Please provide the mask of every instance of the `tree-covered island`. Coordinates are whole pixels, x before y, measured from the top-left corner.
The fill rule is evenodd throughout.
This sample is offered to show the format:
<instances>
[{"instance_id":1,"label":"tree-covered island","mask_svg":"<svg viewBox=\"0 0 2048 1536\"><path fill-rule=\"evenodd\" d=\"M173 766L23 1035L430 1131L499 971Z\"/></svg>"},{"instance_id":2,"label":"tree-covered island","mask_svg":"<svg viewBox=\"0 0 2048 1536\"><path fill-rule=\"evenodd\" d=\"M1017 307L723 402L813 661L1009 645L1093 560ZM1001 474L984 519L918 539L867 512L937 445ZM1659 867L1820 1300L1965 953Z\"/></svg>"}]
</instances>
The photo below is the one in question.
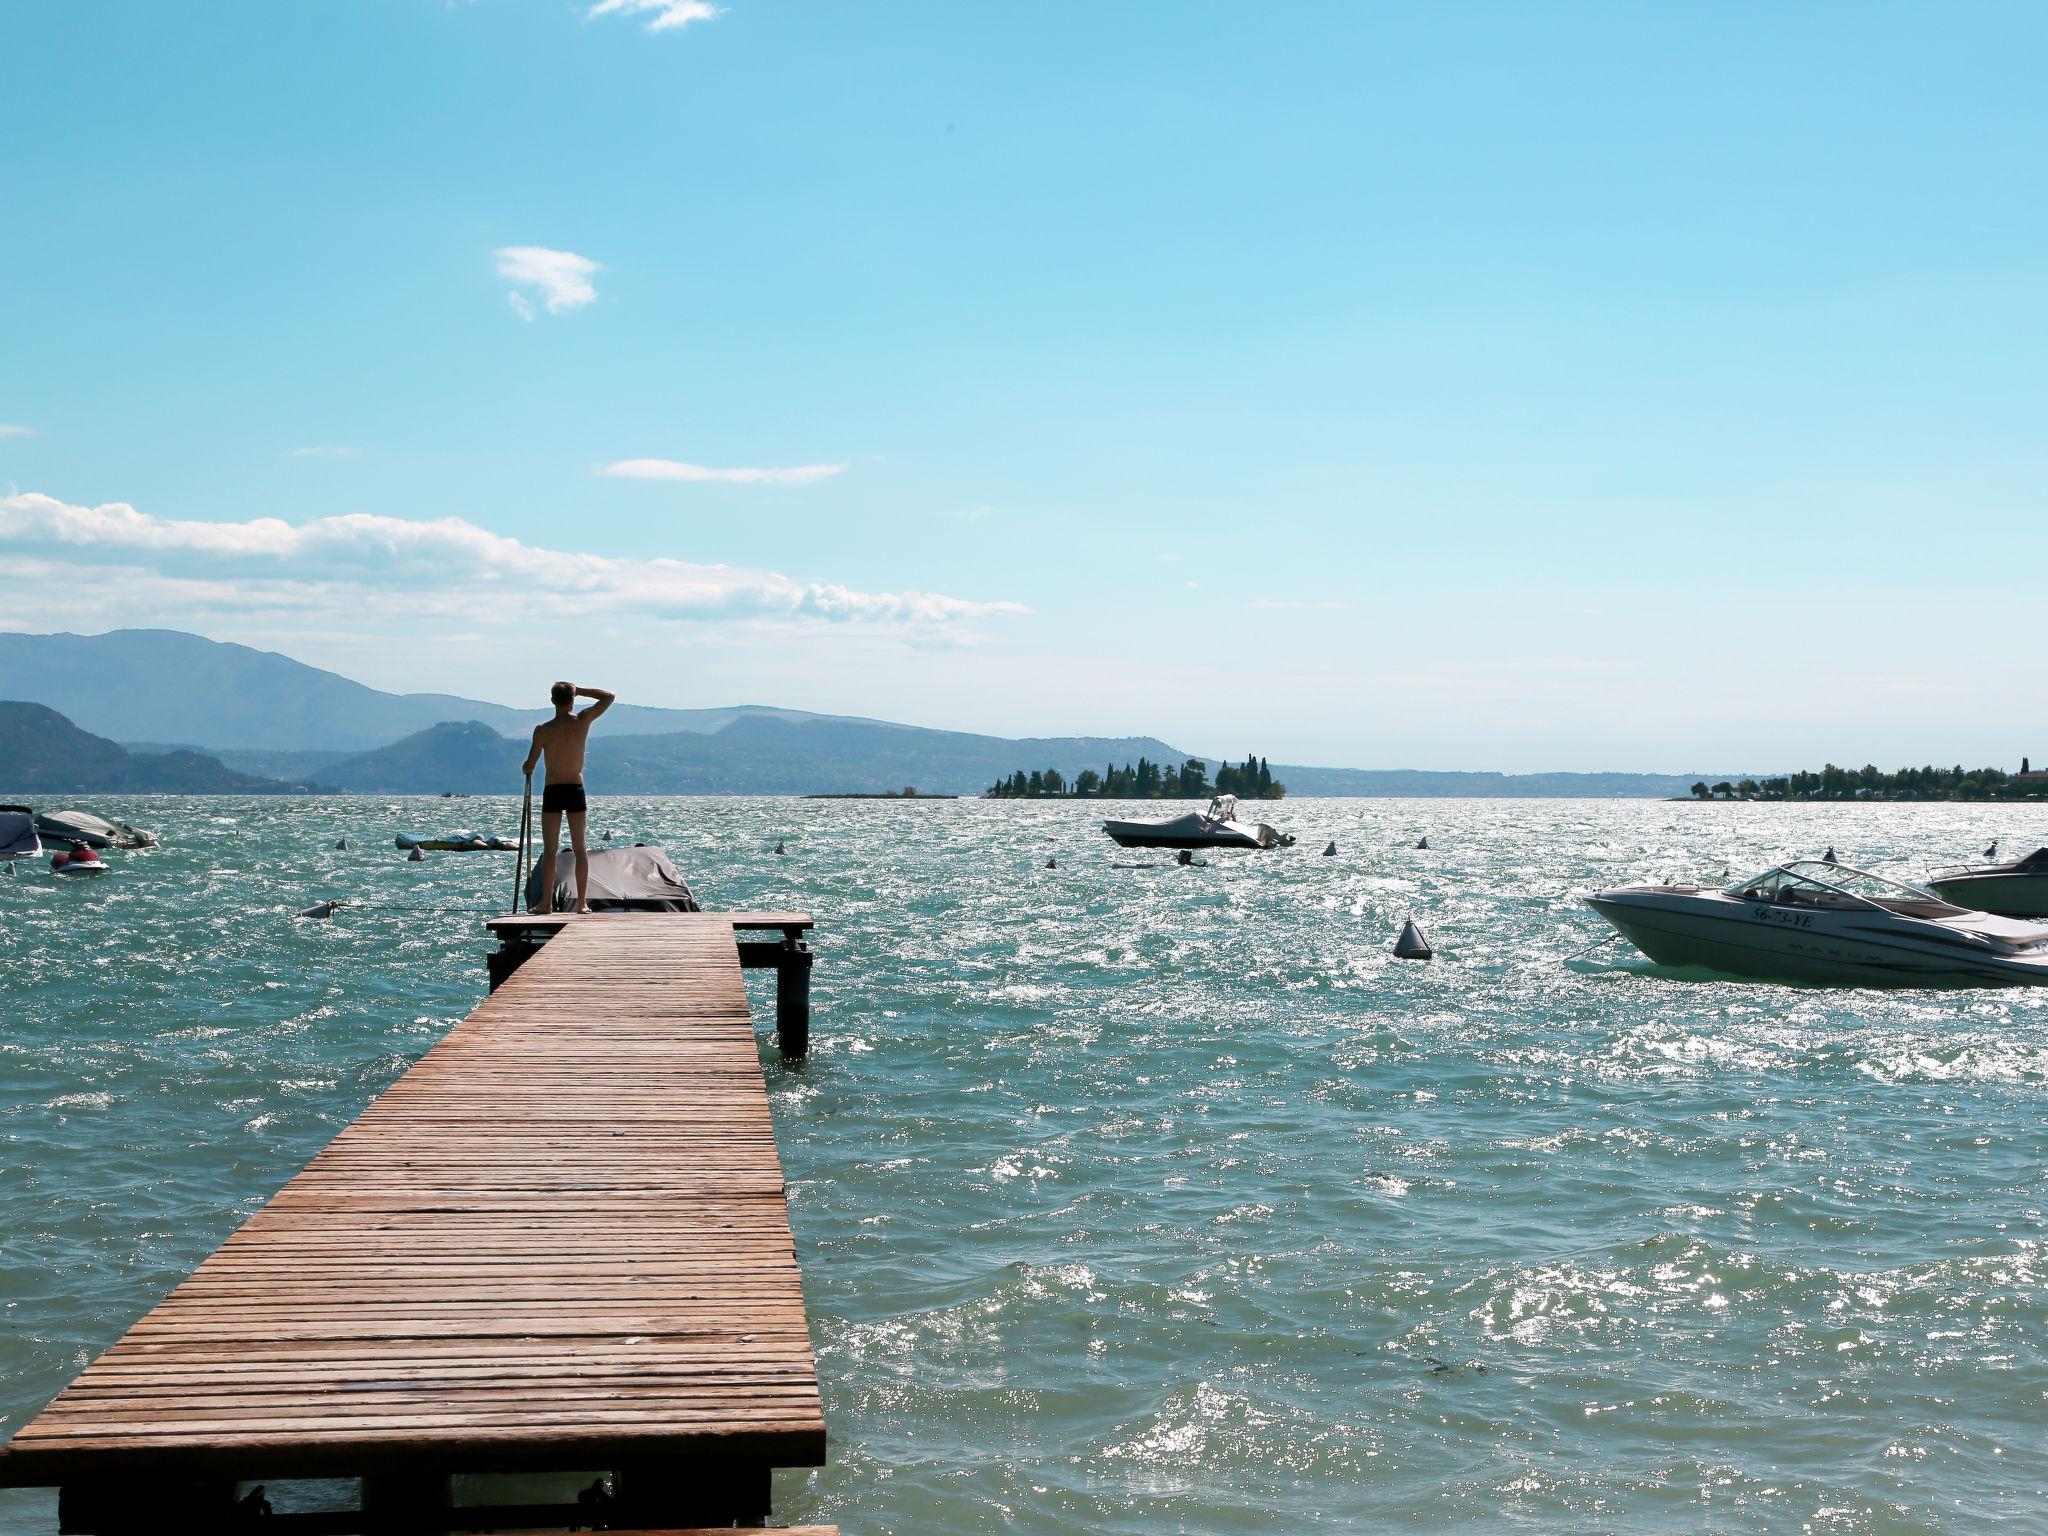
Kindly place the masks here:
<instances>
[{"instance_id":1,"label":"tree-covered island","mask_svg":"<svg viewBox=\"0 0 2048 1536\"><path fill-rule=\"evenodd\" d=\"M1887 774L1872 765L1850 770L1828 763L1819 772L1803 771L1786 776L1692 784L1691 793L1697 800L1821 801L1876 800L1899 801L1971 801L2037 799L2048 793L2048 771L2034 771L2024 757L2017 773L1990 767L1967 770L1961 766L1905 768Z\"/></svg>"},{"instance_id":2,"label":"tree-covered island","mask_svg":"<svg viewBox=\"0 0 2048 1536\"><path fill-rule=\"evenodd\" d=\"M1056 767L1027 773L1021 770L991 786L985 793L987 798L1205 799L1215 794L1230 794L1244 800L1280 800L1287 787L1273 778L1265 758L1250 756L1241 764L1222 764L1211 784L1206 761L1191 758L1178 767L1156 764L1141 756L1135 765L1107 765L1103 772L1083 768L1070 784Z\"/></svg>"}]
</instances>

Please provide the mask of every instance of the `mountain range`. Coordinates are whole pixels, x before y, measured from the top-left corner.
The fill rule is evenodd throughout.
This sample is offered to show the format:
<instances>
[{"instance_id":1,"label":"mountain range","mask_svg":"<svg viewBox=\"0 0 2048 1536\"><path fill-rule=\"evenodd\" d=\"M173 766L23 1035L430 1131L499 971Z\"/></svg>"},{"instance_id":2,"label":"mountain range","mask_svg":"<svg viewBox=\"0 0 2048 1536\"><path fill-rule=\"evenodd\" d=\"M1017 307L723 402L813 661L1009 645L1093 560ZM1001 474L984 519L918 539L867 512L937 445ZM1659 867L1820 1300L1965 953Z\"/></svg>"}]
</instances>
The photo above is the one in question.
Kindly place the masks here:
<instances>
[{"instance_id":1,"label":"mountain range","mask_svg":"<svg viewBox=\"0 0 2048 1536\"><path fill-rule=\"evenodd\" d=\"M0 633L0 696L56 709L87 736L98 731L151 760L181 755L182 769L157 762L161 778L196 783L209 773L184 759L201 757L249 784L308 785L386 793L503 792L516 788L527 732L550 713L437 693L391 694L272 652L170 630L123 630L97 635ZM881 792L913 786L926 793L974 793L1019 769L1057 768L1065 775L1145 757L1167 764L1198 756L1153 737L1005 738L758 705L676 710L622 702L593 726L588 774L607 794ZM1444 773L1275 764L1272 771L1297 795L1682 796L1697 775ZM0 751L0 790L25 785Z\"/></svg>"}]
</instances>

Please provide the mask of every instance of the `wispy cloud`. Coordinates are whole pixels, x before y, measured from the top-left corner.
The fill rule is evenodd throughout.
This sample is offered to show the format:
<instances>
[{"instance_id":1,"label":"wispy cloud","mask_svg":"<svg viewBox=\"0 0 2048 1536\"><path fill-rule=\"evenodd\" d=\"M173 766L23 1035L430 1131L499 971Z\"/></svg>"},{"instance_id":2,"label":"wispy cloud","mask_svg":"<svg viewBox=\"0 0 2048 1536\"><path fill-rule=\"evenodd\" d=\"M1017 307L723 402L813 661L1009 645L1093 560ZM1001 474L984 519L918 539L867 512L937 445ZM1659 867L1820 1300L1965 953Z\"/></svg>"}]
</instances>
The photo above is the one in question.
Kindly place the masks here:
<instances>
[{"instance_id":1,"label":"wispy cloud","mask_svg":"<svg viewBox=\"0 0 2048 1536\"><path fill-rule=\"evenodd\" d=\"M652 458L621 460L604 466L597 473L616 478L708 483L808 484L839 474L846 468L843 464L824 464L787 467L746 467L712 468L680 461Z\"/></svg>"},{"instance_id":2,"label":"wispy cloud","mask_svg":"<svg viewBox=\"0 0 2048 1536\"><path fill-rule=\"evenodd\" d=\"M17 424L0 423L0 439L33 437L39 435L39 429L33 426Z\"/></svg>"},{"instance_id":3,"label":"wispy cloud","mask_svg":"<svg viewBox=\"0 0 2048 1536\"><path fill-rule=\"evenodd\" d=\"M510 246L497 249L497 273L515 286L508 292L508 301L522 318L532 320L537 298L550 314L557 314L585 306L593 301L597 293L589 278L603 268L599 262L575 253L536 246Z\"/></svg>"},{"instance_id":4,"label":"wispy cloud","mask_svg":"<svg viewBox=\"0 0 2048 1536\"><path fill-rule=\"evenodd\" d=\"M722 14L722 9L703 0L600 0L586 14L587 20L607 15L650 16L645 30L655 32L681 29L693 22L711 20Z\"/></svg>"},{"instance_id":5,"label":"wispy cloud","mask_svg":"<svg viewBox=\"0 0 2048 1536\"><path fill-rule=\"evenodd\" d=\"M358 448L350 446L304 446L290 450L294 456L317 458L356 457L361 452Z\"/></svg>"},{"instance_id":6,"label":"wispy cloud","mask_svg":"<svg viewBox=\"0 0 2048 1536\"><path fill-rule=\"evenodd\" d=\"M1019 602L970 600L919 591L867 592L828 582L803 582L775 572L662 558L623 558L535 547L454 517L423 521L361 512L294 524L274 518L219 522L162 519L120 502L87 508L29 492L0 497L0 543L20 553L80 565L139 567L155 581L187 583L195 604L257 608L307 604L307 614L364 607L473 616L495 608L521 618L601 614L674 620L771 619L935 627L1030 612Z\"/></svg>"},{"instance_id":7,"label":"wispy cloud","mask_svg":"<svg viewBox=\"0 0 2048 1536\"><path fill-rule=\"evenodd\" d=\"M1293 599L1277 599L1261 597L1251 600L1247 605L1250 609L1274 611L1329 610L1346 610L1352 605L1341 601L1317 601Z\"/></svg>"}]
</instances>

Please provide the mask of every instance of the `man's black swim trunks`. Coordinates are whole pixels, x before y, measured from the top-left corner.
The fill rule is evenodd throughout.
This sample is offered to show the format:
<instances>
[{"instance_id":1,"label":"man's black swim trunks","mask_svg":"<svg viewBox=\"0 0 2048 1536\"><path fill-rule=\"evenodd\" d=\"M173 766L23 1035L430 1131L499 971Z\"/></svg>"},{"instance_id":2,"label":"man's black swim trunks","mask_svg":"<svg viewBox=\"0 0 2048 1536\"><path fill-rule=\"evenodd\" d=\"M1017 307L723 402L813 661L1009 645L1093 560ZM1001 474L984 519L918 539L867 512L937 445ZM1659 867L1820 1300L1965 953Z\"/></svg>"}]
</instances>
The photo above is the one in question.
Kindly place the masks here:
<instances>
[{"instance_id":1,"label":"man's black swim trunks","mask_svg":"<svg viewBox=\"0 0 2048 1536\"><path fill-rule=\"evenodd\" d=\"M542 807L544 813L551 812L585 813L587 809L585 789L581 782L567 783L550 783L545 786Z\"/></svg>"}]
</instances>

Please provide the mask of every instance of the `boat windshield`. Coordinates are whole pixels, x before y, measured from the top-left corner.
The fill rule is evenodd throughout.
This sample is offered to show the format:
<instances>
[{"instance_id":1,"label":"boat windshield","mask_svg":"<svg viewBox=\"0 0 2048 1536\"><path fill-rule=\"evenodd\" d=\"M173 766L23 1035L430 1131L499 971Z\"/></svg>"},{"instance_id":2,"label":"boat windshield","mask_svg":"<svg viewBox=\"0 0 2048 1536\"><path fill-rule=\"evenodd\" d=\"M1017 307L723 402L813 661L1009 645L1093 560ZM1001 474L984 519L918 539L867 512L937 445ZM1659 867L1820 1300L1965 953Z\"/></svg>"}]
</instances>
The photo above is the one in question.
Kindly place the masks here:
<instances>
[{"instance_id":1,"label":"boat windshield","mask_svg":"<svg viewBox=\"0 0 2048 1536\"><path fill-rule=\"evenodd\" d=\"M1232 822L1236 821L1237 799L1234 794L1224 794L1213 797L1208 812L1208 818L1213 821L1222 822Z\"/></svg>"},{"instance_id":2,"label":"boat windshield","mask_svg":"<svg viewBox=\"0 0 2048 1536\"><path fill-rule=\"evenodd\" d=\"M1776 867L1727 889L1726 894L1742 899L1786 905L1840 905L1847 901L1886 906L1903 902L1948 905L1927 892L1906 884L1842 865L1819 860L1801 860Z\"/></svg>"}]
</instances>

